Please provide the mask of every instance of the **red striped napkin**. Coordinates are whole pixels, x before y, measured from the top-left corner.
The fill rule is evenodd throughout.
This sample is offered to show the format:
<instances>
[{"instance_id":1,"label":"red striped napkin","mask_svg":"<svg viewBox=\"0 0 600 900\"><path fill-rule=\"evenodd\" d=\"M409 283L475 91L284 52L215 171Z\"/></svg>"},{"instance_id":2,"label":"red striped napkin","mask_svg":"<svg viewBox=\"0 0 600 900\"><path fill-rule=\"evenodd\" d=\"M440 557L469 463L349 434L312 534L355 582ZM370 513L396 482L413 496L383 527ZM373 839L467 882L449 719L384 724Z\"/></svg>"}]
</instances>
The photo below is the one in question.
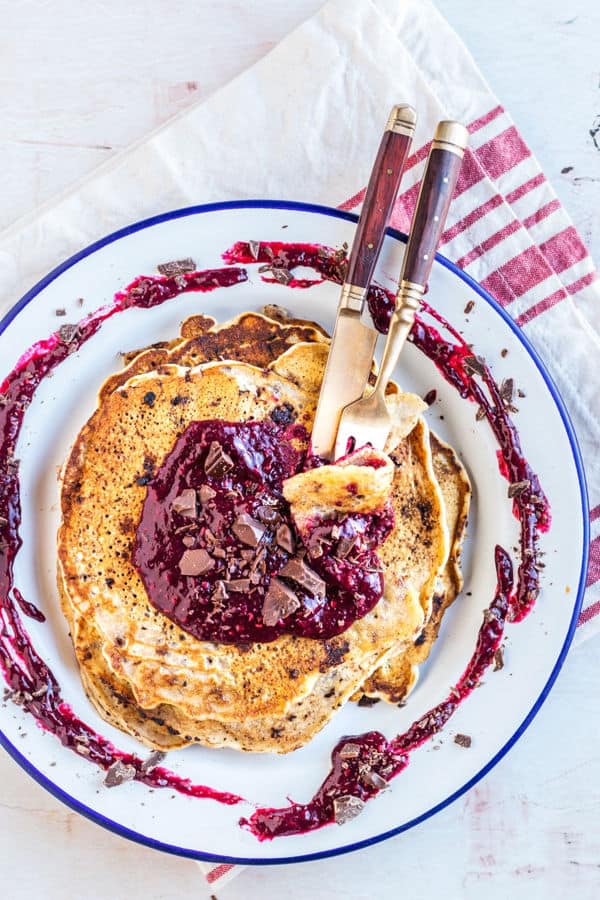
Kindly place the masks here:
<instances>
[{"instance_id":1,"label":"red striped napkin","mask_svg":"<svg viewBox=\"0 0 600 900\"><path fill-rule=\"evenodd\" d=\"M193 203L241 197L273 197L318 202L358 211L382 125L392 104L407 99L418 107L420 118L411 159L391 224L407 230L428 150L427 142L439 118L456 118L468 124L471 138L441 250L490 291L515 319L536 347L558 385L573 420L584 457L590 495L592 540L588 584L576 640L600 630L600 392L597 385L600 342L600 285L590 256L527 145L489 88L460 39L427 0L332 0L257 64L203 102L185 111L142 143L111 160L88 179L0 235L0 313L57 262L103 234L144 216ZM235 866L201 864L211 885L221 885L241 870Z\"/></svg>"}]
</instances>

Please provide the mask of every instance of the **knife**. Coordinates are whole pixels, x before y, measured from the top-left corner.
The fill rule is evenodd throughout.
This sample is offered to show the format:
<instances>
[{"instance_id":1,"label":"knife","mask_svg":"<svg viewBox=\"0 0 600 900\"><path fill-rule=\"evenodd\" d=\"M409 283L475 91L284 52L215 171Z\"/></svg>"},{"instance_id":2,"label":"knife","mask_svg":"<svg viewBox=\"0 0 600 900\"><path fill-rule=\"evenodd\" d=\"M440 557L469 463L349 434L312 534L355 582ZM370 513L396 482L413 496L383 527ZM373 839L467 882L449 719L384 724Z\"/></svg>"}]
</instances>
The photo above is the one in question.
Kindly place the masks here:
<instances>
[{"instance_id":1,"label":"knife","mask_svg":"<svg viewBox=\"0 0 600 900\"><path fill-rule=\"evenodd\" d=\"M363 323L361 318L368 290L382 245L387 225L400 183L416 124L416 113L410 105L404 104L392 107L369 180L363 206L349 256L346 277L341 289L336 321L318 403L311 439L313 454L328 460L333 458L336 437L341 412L346 406L362 396L371 370L373 355L378 335L374 328Z\"/></svg>"},{"instance_id":2,"label":"knife","mask_svg":"<svg viewBox=\"0 0 600 900\"><path fill-rule=\"evenodd\" d=\"M447 215L456 185L469 135L467 130L462 124L452 121L443 121L438 124L431 146L408 238L395 304L376 382L372 390L365 396L346 407L341 414L335 449L335 458L344 455L350 446L358 448L368 444L383 451L392 423L385 398L386 389L402 348L412 327L416 312L426 291L436 253L445 225Z\"/></svg>"}]
</instances>

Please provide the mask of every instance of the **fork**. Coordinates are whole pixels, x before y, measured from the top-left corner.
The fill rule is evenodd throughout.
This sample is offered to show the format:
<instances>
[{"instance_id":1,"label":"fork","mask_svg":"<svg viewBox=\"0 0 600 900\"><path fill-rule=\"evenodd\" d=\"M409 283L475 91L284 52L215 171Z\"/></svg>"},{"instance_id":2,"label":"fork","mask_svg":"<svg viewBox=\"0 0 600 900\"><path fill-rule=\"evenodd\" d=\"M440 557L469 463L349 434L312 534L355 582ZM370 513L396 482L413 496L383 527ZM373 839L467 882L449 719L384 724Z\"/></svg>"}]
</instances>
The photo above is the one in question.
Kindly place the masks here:
<instances>
[{"instance_id":1,"label":"fork","mask_svg":"<svg viewBox=\"0 0 600 900\"><path fill-rule=\"evenodd\" d=\"M351 449L369 444L378 449L384 448L392 423L385 399L385 392L401 351L413 325L415 316L426 290L437 248L440 242L468 139L468 131L462 124L452 121L443 121L438 124L431 146L411 226L393 311L380 367L374 387L370 393L349 405L342 412L335 445L335 459L343 456Z\"/></svg>"}]
</instances>

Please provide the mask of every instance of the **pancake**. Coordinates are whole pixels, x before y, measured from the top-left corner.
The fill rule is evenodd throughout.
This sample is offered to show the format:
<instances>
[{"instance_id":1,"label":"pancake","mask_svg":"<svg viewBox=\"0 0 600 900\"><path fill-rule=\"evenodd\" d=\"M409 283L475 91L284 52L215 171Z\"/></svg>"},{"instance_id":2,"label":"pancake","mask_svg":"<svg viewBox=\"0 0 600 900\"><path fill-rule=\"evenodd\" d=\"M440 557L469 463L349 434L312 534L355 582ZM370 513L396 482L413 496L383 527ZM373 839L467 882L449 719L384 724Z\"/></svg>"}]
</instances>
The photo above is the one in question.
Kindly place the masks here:
<instances>
[{"instance_id":1,"label":"pancake","mask_svg":"<svg viewBox=\"0 0 600 900\"><path fill-rule=\"evenodd\" d=\"M419 580L415 573L403 570L400 553L385 566L386 592L373 610L337 637L322 642L285 635L268 644L227 645L195 640L151 606L131 559L131 547L145 495L143 476L149 461L161 461L190 421L212 418L230 421L263 420L283 404L293 408L297 423L310 430L317 396L300 389L274 371L267 372L242 363L210 363L190 369L172 365L132 378L108 396L79 435L63 473L62 508L63 520L59 534L59 584L67 618L73 623L73 636L86 687L102 715L111 694L120 693L119 725L151 746L179 746L196 741L212 746L228 746L240 749L285 752L304 744L336 711L399 642L409 643L424 623ZM113 674L102 696L97 684L105 662ZM403 544L401 516L388 540ZM346 478L351 485L357 476L349 465ZM156 725L169 735L158 743ZM371 469L371 483L375 486L380 468ZM444 541L444 523L439 521L439 538ZM343 503L331 511L345 511ZM371 493L365 483L364 498Z\"/></svg>"},{"instance_id":2,"label":"pancake","mask_svg":"<svg viewBox=\"0 0 600 900\"><path fill-rule=\"evenodd\" d=\"M285 752L305 743L334 713L368 676L374 677L392 653L397 664L375 688L368 678L364 691L394 702L406 678L400 665L401 649L414 652L412 637L432 623L430 646L448 601L432 603L433 594L447 598L460 577L459 565L449 561L444 502L451 491L440 492L436 473L450 477L439 465L439 449L432 456L429 432L418 416L424 404L412 395L402 395L391 385L389 403L396 406L394 483L397 519L401 524L380 552L386 556L386 585L394 584L394 597L388 591L374 610L342 635L327 642L280 638L276 642L239 650L212 644L193 654L185 633L156 627L157 612L147 603L143 615L153 623L149 633L122 646L123 635L103 610L106 589L97 575L94 606L88 605L92 584L81 590L86 572L73 570L68 544L77 545L69 515L65 516L60 540L59 585L63 607L69 621L86 691L104 717L150 746L167 749L196 741L210 745ZM101 419L107 416L106 402L113 405L112 422L119 422L133 399L128 391L150 390L143 374L165 386L174 377L194 386L196 376L182 366L194 366L197 360L244 358L270 368L281 386L283 377L302 421L309 429L329 347L323 331L316 324L289 319L280 310L269 308L270 317L250 312L220 326L208 317L196 316L183 324L180 339L127 355L127 368L108 380L101 390ZM86 472L85 456L90 447L90 432L84 429L65 468L63 499L68 498ZM177 417L168 409L166 418L176 437L185 426L186 417L178 406ZM242 402L235 414L256 417L256 411ZM93 418L87 427L97 440L100 423ZM201 662L189 680L190 655ZM247 391L247 370L237 385ZM113 394L126 394L122 409ZM214 391L210 416L216 416ZM274 686L265 698L264 683ZM207 663L208 658L220 660L217 667ZM412 675L419 657L407 669ZM97 612L105 624L99 630ZM212 372L208 380L219 381Z\"/></svg>"}]
</instances>

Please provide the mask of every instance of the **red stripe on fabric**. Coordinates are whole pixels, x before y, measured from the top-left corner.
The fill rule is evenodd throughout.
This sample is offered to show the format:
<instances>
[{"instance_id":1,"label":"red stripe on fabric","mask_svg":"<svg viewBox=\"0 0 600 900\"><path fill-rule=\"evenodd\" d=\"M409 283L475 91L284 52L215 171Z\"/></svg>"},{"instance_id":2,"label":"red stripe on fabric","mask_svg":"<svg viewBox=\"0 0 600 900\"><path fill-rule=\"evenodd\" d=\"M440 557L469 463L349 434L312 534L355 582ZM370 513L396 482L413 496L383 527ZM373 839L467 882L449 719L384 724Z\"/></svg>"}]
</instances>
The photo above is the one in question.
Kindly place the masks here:
<instances>
[{"instance_id":1,"label":"red stripe on fabric","mask_svg":"<svg viewBox=\"0 0 600 900\"><path fill-rule=\"evenodd\" d=\"M568 295L564 288L560 288L552 294L540 301L516 318L516 324L521 327L529 322L567 297Z\"/></svg>"},{"instance_id":2,"label":"red stripe on fabric","mask_svg":"<svg viewBox=\"0 0 600 900\"><path fill-rule=\"evenodd\" d=\"M586 623L592 619L600 613L600 601L598 601L582 611L578 620L577 625L578 627Z\"/></svg>"},{"instance_id":3,"label":"red stripe on fabric","mask_svg":"<svg viewBox=\"0 0 600 900\"><path fill-rule=\"evenodd\" d=\"M586 584L586 588L600 580L600 535L590 542L589 560Z\"/></svg>"},{"instance_id":4,"label":"red stripe on fabric","mask_svg":"<svg viewBox=\"0 0 600 900\"><path fill-rule=\"evenodd\" d=\"M532 214L523 220L523 226L528 229L532 226L542 221L555 211L560 209L561 205L559 199L554 199L537 210Z\"/></svg>"},{"instance_id":5,"label":"red stripe on fabric","mask_svg":"<svg viewBox=\"0 0 600 900\"><path fill-rule=\"evenodd\" d=\"M521 224L516 218L501 229L474 248L466 255L455 262L457 266L464 269L468 265L521 228Z\"/></svg>"},{"instance_id":6,"label":"red stripe on fabric","mask_svg":"<svg viewBox=\"0 0 600 900\"><path fill-rule=\"evenodd\" d=\"M222 877L234 868L234 864L221 864L210 871L206 876L206 880L209 884L213 884L216 881Z\"/></svg>"},{"instance_id":7,"label":"red stripe on fabric","mask_svg":"<svg viewBox=\"0 0 600 900\"><path fill-rule=\"evenodd\" d=\"M523 196L542 184L546 181L545 177L543 173L540 173L521 185L505 196L506 201L510 204L512 204Z\"/></svg>"},{"instance_id":8,"label":"red stripe on fabric","mask_svg":"<svg viewBox=\"0 0 600 900\"><path fill-rule=\"evenodd\" d=\"M593 282L598 276L594 270L582 277L570 285L555 292L548 297L543 299L520 315L515 321L520 326L525 324L570 295L575 294Z\"/></svg>"},{"instance_id":9,"label":"red stripe on fabric","mask_svg":"<svg viewBox=\"0 0 600 900\"><path fill-rule=\"evenodd\" d=\"M536 246L531 246L513 258L509 260L484 280L483 285L487 286L489 282L496 283L498 274L506 281L515 297L520 297L533 287L553 274L552 270L547 261Z\"/></svg>"},{"instance_id":10,"label":"red stripe on fabric","mask_svg":"<svg viewBox=\"0 0 600 900\"><path fill-rule=\"evenodd\" d=\"M594 521L598 518L600 518L600 505L599 505L595 507L590 511L590 522Z\"/></svg>"},{"instance_id":11,"label":"red stripe on fabric","mask_svg":"<svg viewBox=\"0 0 600 900\"><path fill-rule=\"evenodd\" d=\"M496 194L483 204L475 209L462 219L445 231L442 236L441 244L448 243L488 213L502 204L503 200L501 194Z\"/></svg>"},{"instance_id":12,"label":"red stripe on fabric","mask_svg":"<svg viewBox=\"0 0 600 900\"><path fill-rule=\"evenodd\" d=\"M352 197L338 206L338 209L345 211L349 211L353 209L361 203L364 199L366 192L366 187L361 190Z\"/></svg>"},{"instance_id":13,"label":"red stripe on fabric","mask_svg":"<svg viewBox=\"0 0 600 900\"><path fill-rule=\"evenodd\" d=\"M470 133L472 134L492 121L501 115L506 111L504 109L500 104L487 113L472 122L467 126Z\"/></svg>"},{"instance_id":14,"label":"red stripe on fabric","mask_svg":"<svg viewBox=\"0 0 600 900\"><path fill-rule=\"evenodd\" d=\"M515 295L505 278L500 270L496 270L480 283L502 306L508 305L515 299Z\"/></svg>"},{"instance_id":15,"label":"red stripe on fabric","mask_svg":"<svg viewBox=\"0 0 600 900\"><path fill-rule=\"evenodd\" d=\"M503 132L479 147L476 152L479 160L490 177L496 179L531 155L531 152L519 134L515 126L511 126Z\"/></svg>"},{"instance_id":16,"label":"red stripe on fabric","mask_svg":"<svg viewBox=\"0 0 600 900\"><path fill-rule=\"evenodd\" d=\"M559 273L585 258L588 254L586 249L574 226L570 226L539 245L540 249L556 273Z\"/></svg>"},{"instance_id":17,"label":"red stripe on fabric","mask_svg":"<svg viewBox=\"0 0 600 900\"><path fill-rule=\"evenodd\" d=\"M478 158L479 150L474 152L467 148L463 160L462 165L460 170L454 195L456 197L480 182L485 178L485 173Z\"/></svg>"}]
</instances>

